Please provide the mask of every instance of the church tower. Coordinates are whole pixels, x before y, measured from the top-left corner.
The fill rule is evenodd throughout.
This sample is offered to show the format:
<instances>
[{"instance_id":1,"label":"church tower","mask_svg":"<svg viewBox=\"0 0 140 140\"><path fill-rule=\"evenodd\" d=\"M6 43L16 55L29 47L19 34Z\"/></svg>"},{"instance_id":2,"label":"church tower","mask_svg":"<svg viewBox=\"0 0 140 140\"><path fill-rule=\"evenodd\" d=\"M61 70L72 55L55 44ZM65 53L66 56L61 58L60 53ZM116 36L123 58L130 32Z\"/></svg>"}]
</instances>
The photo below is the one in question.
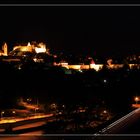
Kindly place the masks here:
<instances>
[{"instance_id":1,"label":"church tower","mask_svg":"<svg viewBox=\"0 0 140 140\"><path fill-rule=\"evenodd\" d=\"M4 53L3 54L4 56L8 56L8 48L7 43L3 43L5 44L2 46L2 49Z\"/></svg>"}]
</instances>

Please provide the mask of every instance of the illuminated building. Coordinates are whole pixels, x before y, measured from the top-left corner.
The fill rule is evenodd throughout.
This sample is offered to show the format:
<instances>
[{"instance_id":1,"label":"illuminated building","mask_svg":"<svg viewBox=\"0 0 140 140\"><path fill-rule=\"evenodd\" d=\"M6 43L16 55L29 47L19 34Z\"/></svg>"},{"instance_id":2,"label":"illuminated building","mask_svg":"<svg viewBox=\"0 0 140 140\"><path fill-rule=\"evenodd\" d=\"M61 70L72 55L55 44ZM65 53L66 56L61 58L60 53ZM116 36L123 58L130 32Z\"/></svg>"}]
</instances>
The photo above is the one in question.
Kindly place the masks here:
<instances>
[{"instance_id":1,"label":"illuminated building","mask_svg":"<svg viewBox=\"0 0 140 140\"><path fill-rule=\"evenodd\" d=\"M26 46L18 45L20 46L15 46L13 49L13 51L17 51L26 52L26 51L31 52L34 50L34 46L32 46L29 42L27 46L25 45Z\"/></svg>"},{"instance_id":2,"label":"illuminated building","mask_svg":"<svg viewBox=\"0 0 140 140\"><path fill-rule=\"evenodd\" d=\"M47 46L43 43L41 43L34 45L36 44L31 44L30 42L26 45L22 45L14 46L13 51L9 53L11 54L15 54L13 52L28 52L41 53L45 53L49 54L49 49L45 47Z\"/></svg>"},{"instance_id":3,"label":"illuminated building","mask_svg":"<svg viewBox=\"0 0 140 140\"><path fill-rule=\"evenodd\" d=\"M6 43L5 42L2 48L4 52L4 55L7 56L8 54L8 47Z\"/></svg>"},{"instance_id":4,"label":"illuminated building","mask_svg":"<svg viewBox=\"0 0 140 140\"><path fill-rule=\"evenodd\" d=\"M48 53L46 47L47 46L43 43L39 43L37 48L36 46L35 48L35 52L37 53L41 53L45 52Z\"/></svg>"},{"instance_id":5,"label":"illuminated building","mask_svg":"<svg viewBox=\"0 0 140 140\"><path fill-rule=\"evenodd\" d=\"M0 56L7 56L8 54L8 47L6 43L4 43L3 47L2 45L2 50L0 50Z\"/></svg>"}]
</instances>

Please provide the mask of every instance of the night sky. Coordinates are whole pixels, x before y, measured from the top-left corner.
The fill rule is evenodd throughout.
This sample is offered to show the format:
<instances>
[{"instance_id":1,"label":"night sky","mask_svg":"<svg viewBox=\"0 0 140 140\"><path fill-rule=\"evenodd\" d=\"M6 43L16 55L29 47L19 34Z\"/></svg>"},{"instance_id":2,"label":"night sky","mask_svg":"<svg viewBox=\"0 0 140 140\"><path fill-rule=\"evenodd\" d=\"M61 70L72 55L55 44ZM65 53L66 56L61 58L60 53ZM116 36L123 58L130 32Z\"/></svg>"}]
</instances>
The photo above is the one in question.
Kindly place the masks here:
<instances>
[{"instance_id":1,"label":"night sky","mask_svg":"<svg viewBox=\"0 0 140 140\"><path fill-rule=\"evenodd\" d=\"M88 7L81 7L0 7L0 46L5 40L11 48L17 43L27 42L32 41L43 41L47 43L51 49L56 50L65 50L77 54L86 54L98 56L102 56L127 55L135 53L139 54L140 50L140 7Z\"/></svg>"}]
</instances>

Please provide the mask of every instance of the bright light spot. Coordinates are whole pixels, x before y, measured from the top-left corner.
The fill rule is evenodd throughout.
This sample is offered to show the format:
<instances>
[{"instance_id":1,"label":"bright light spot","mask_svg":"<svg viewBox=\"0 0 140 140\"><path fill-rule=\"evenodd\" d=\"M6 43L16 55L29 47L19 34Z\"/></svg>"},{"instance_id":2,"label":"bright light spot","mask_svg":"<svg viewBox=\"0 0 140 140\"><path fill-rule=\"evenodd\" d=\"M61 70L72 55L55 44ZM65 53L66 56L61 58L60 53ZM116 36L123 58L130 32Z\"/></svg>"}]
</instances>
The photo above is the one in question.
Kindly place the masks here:
<instances>
[{"instance_id":1,"label":"bright light spot","mask_svg":"<svg viewBox=\"0 0 140 140\"><path fill-rule=\"evenodd\" d=\"M11 112L14 114L17 112L13 111Z\"/></svg>"},{"instance_id":2,"label":"bright light spot","mask_svg":"<svg viewBox=\"0 0 140 140\"><path fill-rule=\"evenodd\" d=\"M68 65L69 69L73 69L78 70L81 68L81 65Z\"/></svg>"},{"instance_id":3,"label":"bright light spot","mask_svg":"<svg viewBox=\"0 0 140 140\"><path fill-rule=\"evenodd\" d=\"M37 62L37 58L32 59L35 61L33 62Z\"/></svg>"},{"instance_id":4,"label":"bright light spot","mask_svg":"<svg viewBox=\"0 0 140 140\"><path fill-rule=\"evenodd\" d=\"M135 97L134 99L135 101L139 101L139 97Z\"/></svg>"},{"instance_id":5,"label":"bright light spot","mask_svg":"<svg viewBox=\"0 0 140 140\"><path fill-rule=\"evenodd\" d=\"M80 68L79 71L80 72L82 73L83 72Z\"/></svg>"},{"instance_id":6,"label":"bright light spot","mask_svg":"<svg viewBox=\"0 0 140 140\"><path fill-rule=\"evenodd\" d=\"M37 53L39 53L46 52L46 48L41 48L35 47L36 54Z\"/></svg>"},{"instance_id":7,"label":"bright light spot","mask_svg":"<svg viewBox=\"0 0 140 140\"><path fill-rule=\"evenodd\" d=\"M106 114L108 112L105 110L102 112Z\"/></svg>"},{"instance_id":8,"label":"bright light spot","mask_svg":"<svg viewBox=\"0 0 140 140\"><path fill-rule=\"evenodd\" d=\"M99 71L101 68L102 70L103 65L97 64L90 64L90 68L92 69L96 69L94 70Z\"/></svg>"},{"instance_id":9,"label":"bright light spot","mask_svg":"<svg viewBox=\"0 0 140 140\"><path fill-rule=\"evenodd\" d=\"M102 81L105 83L108 81L105 79Z\"/></svg>"},{"instance_id":10,"label":"bright light spot","mask_svg":"<svg viewBox=\"0 0 140 140\"><path fill-rule=\"evenodd\" d=\"M47 52L46 51L46 45L42 43L39 43L39 47L35 47L36 54L37 53Z\"/></svg>"},{"instance_id":11,"label":"bright light spot","mask_svg":"<svg viewBox=\"0 0 140 140\"><path fill-rule=\"evenodd\" d=\"M29 41L27 46L31 46L30 42Z\"/></svg>"},{"instance_id":12,"label":"bright light spot","mask_svg":"<svg viewBox=\"0 0 140 140\"><path fill-rule=\"evenodd\" d=\"M29 98L27 98L27 101L31 101L31 99Z\"/></svg>"},{"instance_id":13,"label":"bright light spot","mask_svg":"<svg viewBox=\"0 0 140 140\"><path fill-rule=\"evenodd\" d=\"M60 64L61 66L66 68L69 69L68 64L67 62L61 62Z\"/></svg>"},{"instance_id":14,"label":"bright light spot","mask_svg":"<svg viewBox=\"0 0 140 140\"><path fill-rule=\"evenodd\" d=\"M18 66L18 69L21 70L21 66Z\"/></svg>"}]
</instances>

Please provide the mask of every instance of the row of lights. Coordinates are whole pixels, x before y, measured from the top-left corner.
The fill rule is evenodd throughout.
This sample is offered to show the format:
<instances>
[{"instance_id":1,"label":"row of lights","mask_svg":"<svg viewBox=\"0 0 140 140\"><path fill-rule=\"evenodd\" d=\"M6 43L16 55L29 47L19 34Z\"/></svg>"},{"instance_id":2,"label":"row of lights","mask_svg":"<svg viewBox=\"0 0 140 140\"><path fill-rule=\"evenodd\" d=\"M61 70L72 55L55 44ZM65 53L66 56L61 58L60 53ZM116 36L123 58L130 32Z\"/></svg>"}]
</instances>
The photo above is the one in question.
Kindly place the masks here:
<instances>
[{"instance_id":1,"label":"row of lights","mask_svg":"<svg viewBox=\"0 0 140 140\"><path fill-rule=\"evenodd\" d=\"M3 111L1 111L1 119L4 117L2 116L6 113ZM17 113L15 112L17 111L12 111L13 114Z\"/></svg>"}]
</instances>

